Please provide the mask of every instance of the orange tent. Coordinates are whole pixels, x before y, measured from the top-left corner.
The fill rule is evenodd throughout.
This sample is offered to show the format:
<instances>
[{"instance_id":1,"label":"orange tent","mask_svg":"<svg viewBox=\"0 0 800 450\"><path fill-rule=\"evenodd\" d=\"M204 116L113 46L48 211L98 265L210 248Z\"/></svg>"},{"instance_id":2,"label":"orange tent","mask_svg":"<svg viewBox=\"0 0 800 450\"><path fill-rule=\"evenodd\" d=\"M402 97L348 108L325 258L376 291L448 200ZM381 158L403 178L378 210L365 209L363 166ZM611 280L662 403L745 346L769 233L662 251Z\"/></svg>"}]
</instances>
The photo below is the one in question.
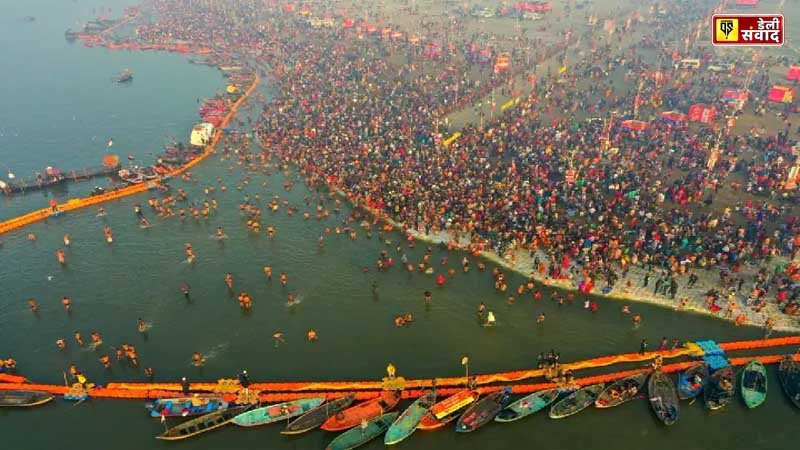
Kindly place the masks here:
<instances>
[{"instance_id":1,"label":"orange tent","mask_svg":"<svg viewBox=\"0 0 800 450\"><path fill-rule=\"evenodd\" d=\"M510 57L506 54L500 54L497 58L496 62L494 66L494 72L497 73L508 70L510 66Z\"/></svg>"}]
</instances>

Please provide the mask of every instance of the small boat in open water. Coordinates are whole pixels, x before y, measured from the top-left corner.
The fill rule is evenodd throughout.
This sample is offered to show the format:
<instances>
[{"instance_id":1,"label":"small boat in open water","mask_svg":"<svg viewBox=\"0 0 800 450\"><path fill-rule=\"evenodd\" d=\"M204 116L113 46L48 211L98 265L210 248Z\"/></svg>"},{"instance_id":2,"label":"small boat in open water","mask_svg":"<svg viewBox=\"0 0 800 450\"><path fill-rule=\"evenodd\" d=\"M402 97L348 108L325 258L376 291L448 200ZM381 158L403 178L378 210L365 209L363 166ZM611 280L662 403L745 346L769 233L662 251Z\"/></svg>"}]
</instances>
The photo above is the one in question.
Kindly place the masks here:
<instances>
[{"instance_id":1,"label":"small boat in open water","mask_svg":"<svg viewBox=\"0 0 800 450\"><path fill-rule=\"evenodd\" d=\"M800 408L800 363L799 363L793 359L793 355L790 354L785 356L781 361L779 365L778 372L779 378L784 392L789 399L796 407Z\"/></svg>"},{"instance_id":2,"label":"small boat in open water","mask_svg":"<svg viewBox=\"0 0 800 450\"><path fill-rule=\"evenodd\" d=\"M618 406L640 396L648 376L648 373L641 373L620 380L612 384L603 391L600 394L595 402L595 407L600 408L609 408Z\"/></svg>"},{"instance_id":3,"label":"small boat in open water","mask_svg":"<svg viewBox=\"0 0 800 450\"><path fill-rule=\"evenodd\" d=\"M648 383L648 394L652 409L660 421L668 426L673 424L678 420L679 414L679 401L675 386L671 378L665 374L659 369L650 376Z\"/></svg>"},{"instance_id":4,"label":"small boat in open water","mask_svg":"<svg viewBox=\"0 0 800 450\"><path fill-rule=\"evenodd\" d=\"M767 390L767 374L766 369L762 363L757 360L753 360L745 367L742 373L740 386L742 397L747 407L751 409L760 406L766 400Z\"/></svg>"},{"instance_id":5,"label":"small boat in open water","mask_svg":"<svg viewBox=\"0 0 800 450\"><path fill-rule=\"evenodd\" d=\"M373 418L358 428L351 429L336 437L326 448L326 450L349 450L362 445L376 438L385 432L399 415L396 411Z\"/></svg>"},{"instance_id":6,"label":"small boat in open water","mask_svg":"<svg viewBox=\"0 0 800 450\"><path fill-rule=\"evenodd\" d=\"M41 405L50 401L55 397L48 392L16 390L14 391L0 391L0 407L31 407Z\"/></svg>"},{"instance_id":7,"label":"small boat in open water","mask_svg":"<svg viewBox=\"0 0 800 450\"><path fill-rule=\"evenodd\" d=\"M355 399L355 395L351 394L347 396L327 402L303 414L287 425L286 429L280 432L286 435L303 433L318 427L335 414L351 405Z\"/></svg>"},{"instance_id":8,"label":"small boat in open water","mask_svg":"<svg viewBox=\"0 0 800 450\"><path fill-rule=\"evenodd\" d=\"M325 401L325 397L315 397L295 400L287 402L261 407L244 412L234 418L233 424L244 427L251 427L269 424L299 416L319 406Z\"/></svg>"},{"instance_id":9,"label":"small boat in open water","mask_svg":"<svg viewBox=\"0 0 800 450\"><path fill-rule=\"evenodd\" d=\"M678 396L680 400L688 400L697 397L702 391L709 377L708 366L706 362L701 362L690 367L679 376L678 381Z\"/></svg>"},{"instance_id":10,"label":"small boat in open water","mask_svg":"<svg viewBox=\"0 0 800 450\"><path fill-rule=\"evenodd\" d=\"M533 393L518 400L501 411L494 419L497 422L509 422L521 419L537 412L555 402L560 394L561 390L557 388L553 388Z\"/></svg>"},{"instance_id":11,"label":"small boat in open water","mask_svg":"<svg viewBox=\"0 0 800 450\"><path fill-rule=\"evenodd\" d=\"M245 406L239 406L217 411L195 418L171 428L155 438L167 440L180 440L195 436L223 426L232 421L235 416L244 412L252 406L247 405Z\"/></svg>"},{"instance_id":12,"label":"small boat in open water","mask_svg":"<svg viewBox=\"0 0 800 450\"><path fill-rule=\"evenodd\" d=\"M124 71L120 73L117 77L114 78L114 81L118 83L125 83L133 81L133 77L132 73L129 69L125 69Z\"/></svg>"},{"instance_id":13,"label":"small boat in open water","mask_svg":"<svg viewBox=\"0 0 800 450\"><path fill-rule=\"evenodd\" d=\"M604 383L601 383L593 385L587 386L574 392L567 397L552 406L549 413L550 418L555 419L561 419L575 414L585 409L594 403L604 388Z\"/></svg>"}]
</instances>

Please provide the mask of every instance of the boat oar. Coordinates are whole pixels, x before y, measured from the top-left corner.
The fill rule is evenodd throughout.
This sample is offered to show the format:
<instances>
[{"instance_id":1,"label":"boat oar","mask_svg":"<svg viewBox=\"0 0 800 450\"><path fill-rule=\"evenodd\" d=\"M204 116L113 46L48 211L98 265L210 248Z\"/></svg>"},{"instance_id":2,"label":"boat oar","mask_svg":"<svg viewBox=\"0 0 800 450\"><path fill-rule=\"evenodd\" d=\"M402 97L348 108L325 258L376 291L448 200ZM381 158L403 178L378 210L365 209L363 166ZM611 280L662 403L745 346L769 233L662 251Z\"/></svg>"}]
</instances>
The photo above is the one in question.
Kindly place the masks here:
<instances>
[{"instance_id":1,"label":"boat oar","mask_svg":"<svg viewBox=\"0 0 800 450\"><path fill-rule=\"evenodd\" d=\"M84 402L84 401L90 397L86 396L77 402L72 406L73 408Z\"/></svg>"}]
</instances>

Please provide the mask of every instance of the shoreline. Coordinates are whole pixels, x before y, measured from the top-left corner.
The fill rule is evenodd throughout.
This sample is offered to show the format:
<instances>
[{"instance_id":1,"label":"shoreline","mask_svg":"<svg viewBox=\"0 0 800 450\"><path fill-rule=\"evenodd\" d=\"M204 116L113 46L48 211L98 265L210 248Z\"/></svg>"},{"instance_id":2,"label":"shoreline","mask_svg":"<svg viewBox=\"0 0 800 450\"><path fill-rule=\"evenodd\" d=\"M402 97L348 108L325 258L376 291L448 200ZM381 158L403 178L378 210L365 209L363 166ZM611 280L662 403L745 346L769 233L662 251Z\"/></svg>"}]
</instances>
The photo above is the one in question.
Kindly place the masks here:
<instances>
[{"instance_id":1,"label":"shoreline","mask_svg":"<svg viewBox=\"0 0 800 450\"><path fill-rule=\"evenodd\" d=\"M650 288L640 286L645 270L637 266L632 266L628 277L619 279L613 289L607 294L597 291L597 285L592 291L585 294L613 300L644 303L670 309L695 313L734 323L735 319L724 317L724 309L717 313L710 311L696 295L708 291L716 286L708 286L708 277L706 273L697 273L700 278L690 292L684 286L682 293L673 300L667 297L650 294L644 291ZM497 264L502 267L529 278L545 286L573 292L580 292L573 278L561 279L553 279L541 276L534 270L529 251L514 249L518 261L514 264L493 251L482 250L478 252L479 256ZM777 320L773 330L777 332L800 332L800 324L796 318L779 311L774 303L768 303L762 312L758 313L748 308L741 308L737 311L744 313L747 319L741 326L764 328L763 324L768 317ZM449 232L441 231L436 234L426 234L419 231L408 229L407 233L417 240L428 243L454 245L458 250L469 251L463 242L455 241ZM636 285L632 287L630 292L625 292L624 279L635 280ZM678 307L678 297L689 297L689 303L683 308ZM385 217L381 217L393 226L403 229L402 225ZM540 258L547 256L538 252Z\"/></svg>"},{"instance_id":2,"label":"shoreline","mask_svg":"<svg viewBox=\"0 0 800 450\"><path fill-rule=\"evenodd\" d=\"M612 290L605 294L597 290L598 286L586 294L612 300L644 303L676 311L682 311L705 315L720 320L735 323L735 318L726 318L724 308L717 312L710 311L699 296L704 296L704 292L718 287L709 280L709 272L715 273L721 266L714 266L709 269L696 268L695 272L699 278L698 282L689 290L683 285L675 300L666 297L648 293L649 286L641 286L646 270L639 266L630 266L628 277L619 279ZM477 251L477 257L483 258L504 268L515 272L544 286L574 292L580 292L571 274L574 264L565 272L570 276L565 279L552 279L546 276L542 277L533 267L533 260L529 250L514 248L515 263L492 251L484 250ZM469 248L470 241L464 239L456 240L454 235L447 230L434 232L429 234L409 228L382 212L354 200L338 186L327 184L328 189L345 198L353 207L364 209L378 221L382 221L418 241L434 244L444 244L457 250L474 254ZM739 326L749 326L763 329L767 317L776 320L772 332L800 333L800 318L787 315L778 309L774 302L768 302L761 313L744 306L737 309L737 314L742 313L746 316L745 322ZM684 308L678 308L678 298L686 297L690 300ZM625 292L625 280L636 281L629 292ZM745 266L740 276L751 276L749 266ZM546 261L548 256L537 249L537 256ZM737 305L741 305L741 298L737 292ZM687 278L679 278L682 283Z\"/></svg>"}]
</instances>

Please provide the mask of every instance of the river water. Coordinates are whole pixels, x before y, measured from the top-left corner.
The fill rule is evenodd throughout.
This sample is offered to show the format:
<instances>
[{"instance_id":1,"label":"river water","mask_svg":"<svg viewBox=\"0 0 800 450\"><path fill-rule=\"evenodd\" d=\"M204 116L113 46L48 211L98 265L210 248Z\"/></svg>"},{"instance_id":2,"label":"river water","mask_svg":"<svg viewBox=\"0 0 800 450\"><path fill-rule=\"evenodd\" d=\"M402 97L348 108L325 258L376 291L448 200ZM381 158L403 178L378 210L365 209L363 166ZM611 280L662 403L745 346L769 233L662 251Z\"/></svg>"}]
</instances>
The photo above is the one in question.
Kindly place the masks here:
<instances>
[{"instance_id":1,"label":"river water","mask_svg":"<svg viewBox=\"0 0 800 450\"><path fill-rule=\"evenodd\" d=\"M325 226L337 226L350 210L322 221L302 219L304 196L311 195L299 182L291 192L283 191L284 174L254 175L241 192L235 189L243 173L237 164L214 157L193 170L200 183L172 182L198 200L218 176L229 189L215 194L220 206L208 222L157 219L147 211L154 227L139 228L132 207L146 201L147 193L106 205L107 217L99 218L93 209L81 210L2 238L0 276L0 356L15 356L20 372L36 382L59 383L68 364L76 364L93 382L145 381L141 371L116 363L106 372L96 358L123 343L136 344L142 365L154 367L157 381L230 378L244 368L258 381L380 379L388 362L394 362L400 374L411 379L462 374L461 357L469 354L472 374L534 367L537 353L558 348L562 362L636 350L642 338L655 347L663 336L688 340L712 338L722 341L759 338L762 330L738 327L706 317L634 303L632 309L643 316L643 326L634 329L620 302L601 299L598 315L582 310L582 298L560 308L549 299L549 288L539 303L527 295L511 306L492 288L490 270L459 273L441 289L431 276L394 269L377 273L373 262L384 247L399 260L394 248L402 238L395 233L385 236L393 245L361 235L354 241L344 235L326 235L324 249L316 244ZM1 137L0 160L20 175L49 164L92 165L103 155L108 137L113 136L116 146L144 156L144 148L156 150L168 135L185 139L196 118L196 98L211 95L225 84L215 70L187 64L183 55L117 52L66 44L61 34L75 19L90 17L99 3L42 1L26 3L14 14L37 16L33 24L6 17L0 33L28 37L0 50L8 66L2 97L15 107L0 110L4 130L19 130ZM565 420L552 421L543 414L510 424L492 424L471 435L458 435L451 430L416 434L399 447L418 450L456 448L623 449L731 450L756 448L787 449L795 446L791 425L798 415L780 393L776 374L770 369L770 397L760 409L751 412L738 402L720 413L708 414L700 403L683 404L681 421L667 429L655 421L645 399L609 411L589 410ZM75 407L59 400L38 409L0 412L0 430L7 448L100 450L178 447L201 450L231 448L322 449L333 436L319 431L291 438L278 435L279 426L244 430L230 427L177 444L153 440L164 427L146 415L141 402L94 400ZM258 193L264 208L264 223L278 230L273 239L247 232L237 206L246 194L253 200ZM40 193L12 199L0 205L2 218L38 207L47 200ZM235 276L235 291L248 291L255 302L252 312L244 314L222 282L227 271ZM96 352L77 347L71 337L74 332L100 332L105 342ZM498 327L489 330L478 325L474 311L482 300L497 315ZM289 218L283 210L267 213L265 201L277 194L302 212ZM135 82L128 88L114 85L107 79L126 66L134 70ZM66 267L60 267L54 256L66 232L73 238ZM410 327L395 328L392 317L410 311L417 319ZM191 241L198 257L193 265L184 263L183 244ZM139 316L153 325L145 341L135 328ZM195 350L207 356L205 368L191 367L190 358ZM425 246L419 242L414 249L403 248L412 262L420 260ZM64 294L73 300L73 313L67 316L58 302ZM291 309L285 305L287 292L295 292L302 302ZM41 309L35 317L27 308L26 299L37 298ZM114 229L114 244L104 243L102 230L107 225ZM192 300L188 303L178 290L184 282L191 286ZM287 341L276 348L270 335L280 329ZM263 264L271 264L275 275L270 283L262 274ZM61 336L69 341L69 349L61 353L54 344ZM308 344L304 336L313 327L321 340ZM212 238L218 225L229 237L221 242ZM449 254L449 266L459 269L460 254ZM288 288L282 288L277 278L282 271L289 276ZM423 291L433 291L433 304L426 308ZM447 253L438 247L431 258L437 263ZM509 285L513 289L524 280L514 274ZM548 316L543 326L535 323L540 311ZM26 240L28 230L38 233L36 242ZM378 440L363 448L376 449L384 445ZM378 296L372 294L371 283L378 283ZM121 3L111 6L119 14Z\"/></svg>"}]
</instances>

